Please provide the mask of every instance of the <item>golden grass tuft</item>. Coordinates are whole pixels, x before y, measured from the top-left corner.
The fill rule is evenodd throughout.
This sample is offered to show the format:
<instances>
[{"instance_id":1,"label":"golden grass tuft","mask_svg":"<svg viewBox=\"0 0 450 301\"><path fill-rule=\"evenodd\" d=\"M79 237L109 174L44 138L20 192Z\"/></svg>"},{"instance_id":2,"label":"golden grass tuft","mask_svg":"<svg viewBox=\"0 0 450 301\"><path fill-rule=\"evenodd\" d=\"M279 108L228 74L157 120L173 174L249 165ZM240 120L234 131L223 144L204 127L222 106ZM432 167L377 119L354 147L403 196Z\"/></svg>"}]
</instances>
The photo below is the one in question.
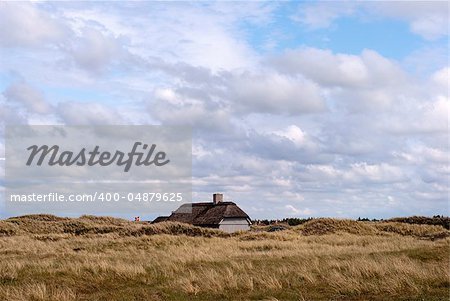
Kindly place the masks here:
<instances>
[{"instance_id":1,"label":"golden grass tuft","mask_svg":"<svg viewBox=\"0 0 450 301\"><path fill-rule=\"evenodd\" d=\"M31 220L36 221L55 222L68 220L68 218L55 216L56 215L46 214L32 214L30 215L26 215L15 217L9 218L8 221L17 220Z\"/></svg>"},{"instance_id":2,"label":"golden grass tuft","mask_svg":"<svg viewBox=\"0 0 450 301\"><path fill-rule=\"evenodd\" d=\"M14 224L10 223L0 220L0 236L10 236L18 234L20 231L18 226Z\"/></svg>"},{"instance_id":3,"label":"golden grass tuft","mask_svg":"<svg viewBox=\"0 0 450 301\"><path fill-rule=\"evenodd\" d=\"M78 219L80 220L90 222L96 224L102 224L115 225L117 226L122 225L126 225L130 223L130 221L124 219L111 217L107 216L99 216L87 215L83 215Z\"/></svg>"},{"instance_id":4,"label":"golden grass tuft","mask_svg":"<svg viewBox=\"0 0 450 301\"><path fill-rule=\"evenodd\" d=\"M437 226L414 225L385 222L378 223L328 219L317 219L281 232L254 231L229 234L216 230L169 222L154 224L130 222L115 218L85 216L77 219L27 216L0 221L0 229L10 234L0 236L0 300L225 300L447 300L450 287L449 257L450 243L447 230Z\"/></svg>"},{"instance_id":5,"label":"golden grass tuft","mask_svg":"<svg viewBox=\"0 0 450 301\"><path fill-rule=\"evenodd\" d=\"M448 237L450 232L441 226L433 225L425 225L411 224L396 222L385 222L381 223L375 223L374 227L380 231L399 234L406 236L413 236L422 238L437 239Z\"/></svg>"},{"instance_id":6,"label":"golden grass tuft","mask_svg":"<svg viewBox=\"0 0 450 301\"><path fill-rule=\"evenodd\" d=\"M4 296L4 300L13 301L23 301L27 300L38 301L72 301L77 300L76 295L71 289L65 288L63 289L59 288L55 285L47 285L43 283L31 283L19 288L11 287L3 288L5 287L0 287L0 295Z\"/></svg>"},{"instance_id":7,"label":"golden grass tuft","mask_svg":"<svg viewBox=\"0 0 450 301\"><path fill-rule=\"evenodd\" d=\"M376 233L376 229L367 223L351 220L341 219L322 218L311 220L301 225L294 227L294 229L299 230L302 234L307 235L318 235L331 234L335 233L342 232L361 235L372 235Z\"/></svg>"},{"instance_id":8,"label":"golden grass tuft","mask_svg":"<svg viewBox=\"0 0 450 301\"><path fill-rule=\"evenodd\" d=\"M359 235L377 235L398 234L406 236L412 236L425 239L442 239L450 236L450 231L441 226L433 225L421 225L396 222L367 222L341 219L321 218L319 219L314 219L303 224L292 228L294 230L299 232L304 235L321 235L339 233L349 233Z\"/></svg>"},{"instance_id":9,"label":"golden grass tuft","mask_svg":"<svg viewBox=\"0 0 450 301\"><path fill-rule=\"evenodd\" d=\"M108 217L101 217L85 215L78 218L65 218L42 214L38 215L30 215L11 218L0 222L0 236L9 236L24 233L28 233L40 235L51 234L64 234L85 235L114 233L123 236L135 236L164 234L211 237L238 237L242 240L263 240L267 239L280 240L292 240L292 234L313 235L322 235L338 233L349 233L359 235L379 235L396 234L412 236L428 239L441 239L449 236L450 231L441 226L433 225L421 225L393 222L368 222L340 219L323 218L315 219L294 227L286 227L288 230L277 232L267 232L271 227L254 227L252 231L228 234L216 229L203 228L176 222L165 222L154 224L143 222L133 222L118 218Z\"/></svg>"},{"instance_id":10,"label":"golden grass tuft","mask_svg":"<svg viewBox=\"0 0 450 301\"><path fill-rule=\"evenodd\" d=\"M198 227L182 223L174 222L163 222L161 223L153 224L144 226L136 231L137 235L151 235L162 234L181 235L192 236L215 237L227 237L230 235L220 230Z\"/></svg>"}]
</instances>

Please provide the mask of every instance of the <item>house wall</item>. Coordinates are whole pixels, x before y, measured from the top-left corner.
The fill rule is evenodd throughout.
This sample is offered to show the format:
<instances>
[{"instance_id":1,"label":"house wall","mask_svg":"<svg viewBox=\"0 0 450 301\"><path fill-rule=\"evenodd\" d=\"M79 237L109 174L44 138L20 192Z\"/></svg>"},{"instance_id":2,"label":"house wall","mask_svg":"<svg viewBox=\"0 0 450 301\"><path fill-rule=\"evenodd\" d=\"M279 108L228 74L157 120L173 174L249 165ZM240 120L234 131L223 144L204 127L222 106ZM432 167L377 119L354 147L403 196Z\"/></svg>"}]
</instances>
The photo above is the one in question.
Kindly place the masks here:
<instances>
[{"instance_id":1,"label":"house wall","mask_svg":"<svg viewBox=\"0 0 450 301\"><path fill-rule=\"evenodd\" d=\"M250 230L250 224L248 220L244 218L226 218L221 221L218 228L226 232L230 233L238 231L245 231Z\"/></svg>"}]
</instances>

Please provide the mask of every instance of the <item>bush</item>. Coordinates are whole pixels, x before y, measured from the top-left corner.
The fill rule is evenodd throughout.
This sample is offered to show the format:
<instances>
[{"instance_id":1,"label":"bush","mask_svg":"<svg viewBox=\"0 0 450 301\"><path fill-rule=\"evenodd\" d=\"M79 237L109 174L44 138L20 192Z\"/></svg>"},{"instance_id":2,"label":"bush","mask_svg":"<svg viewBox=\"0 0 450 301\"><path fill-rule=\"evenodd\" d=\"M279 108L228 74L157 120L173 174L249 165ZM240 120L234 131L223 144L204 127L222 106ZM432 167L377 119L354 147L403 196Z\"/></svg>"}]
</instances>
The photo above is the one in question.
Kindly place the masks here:
<instances>
[{"instance_id":1,"label":"bush","mask_svg":"<svg viewBox=\"0 0 450 301\"><path fill-rule=\"evenodd\" d=\"M437 239L442 238L449 237L449 231L441 226L429 225L409 224L397 222L385 222L383 223L376 223L375 226L378 230L386 232L396 233L405 236L413 236L422 238Z\"/></svg>"},{"instance_id":2,"label":"bush","mask_svg":"<svg viewBox=\"0 0 450 301\"><path fill-rule=\"evenodd\" d=\"M441 216L437 215L432 217L433 218L421 216L417 216L398 218L393 218L385 221L390 222L398 222L411 224L432 225L441 226L448 230L450 229L450 218L448 217Z\"/></svg>"},{"instance_id":3,"label":"bush","mask_svg":"<svg viewBox=\"0 0 450 301\"><path fill-rule=\"evenodd\" d=\"M299 230L302 234L307 235L319 235L330 234L340 232L344 232L353 234L364 235L376 234L376 230L372 225L362 222L352 220L342 219L320 218L318 219L314 219L294 228L294 229Z\"/></svg>"}]
</instances>

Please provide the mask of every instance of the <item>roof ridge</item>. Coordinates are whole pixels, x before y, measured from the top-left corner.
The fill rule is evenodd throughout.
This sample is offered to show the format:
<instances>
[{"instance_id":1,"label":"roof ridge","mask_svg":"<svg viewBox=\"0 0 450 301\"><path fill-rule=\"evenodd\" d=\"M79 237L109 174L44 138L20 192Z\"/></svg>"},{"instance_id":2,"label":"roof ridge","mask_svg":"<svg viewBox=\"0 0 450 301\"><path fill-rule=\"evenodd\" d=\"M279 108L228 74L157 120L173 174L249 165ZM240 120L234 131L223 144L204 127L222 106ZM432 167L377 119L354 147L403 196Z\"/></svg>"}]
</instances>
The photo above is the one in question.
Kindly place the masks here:
<instances>
[{"instance_id":1,"label":"roof ridge","mask_svg":"<svg viewBox=\"0 0 450 301\"><path fill-rule=\"evenodd\" d=\"M169 219L169 220L187 222L196 225L216 225L220 223L223 218L244 218L249 219L249 217L238 205L230 201L222 202L215 204L212 202L188 203L183 204L180 208L184 206L192 206L192 212L181 213L173 212Z\"/></svg>"}]
</instances>

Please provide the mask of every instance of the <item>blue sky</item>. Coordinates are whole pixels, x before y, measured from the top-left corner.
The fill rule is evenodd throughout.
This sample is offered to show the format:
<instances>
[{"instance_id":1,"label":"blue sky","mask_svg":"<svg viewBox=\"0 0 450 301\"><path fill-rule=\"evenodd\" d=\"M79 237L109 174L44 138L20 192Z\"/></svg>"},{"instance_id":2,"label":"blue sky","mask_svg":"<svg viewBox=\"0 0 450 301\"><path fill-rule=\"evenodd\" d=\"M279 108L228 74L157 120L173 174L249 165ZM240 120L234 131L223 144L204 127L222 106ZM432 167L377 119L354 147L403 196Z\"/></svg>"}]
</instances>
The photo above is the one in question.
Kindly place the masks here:
<instances>
[{"instance_id":1,"label":"blue sky","mask_svg":"<svg viewBox=\"0 0 450 301\"><path fill-rule=\"evenodd\" d=\"M296 21L289 17L298 4L293 2L280 10L284 17L277 18L269 25L261 26L244 23L242 26L248 33L248 40L254 48L263 53L272 51L277 52L287 48L296 48L305 46L331 49L333 52L355 54L360 54L363 49L372 49L386 57L399 60L421 47L426 47L432 44L439 47L446 47L446 39L442 38L432 42L425 41L419 36L410 31L407 23L393 19L380 18L370 21L359 20L360 18L353 16L337 19L330 27L324 28L313 29L303 26ZM274 49L267 49L266 44L268 39L273 39L278 43ZM282 37L274 37L277 33L285 36Z\"/></svg>"},{"instance_id":2,"label":"blue sky","mask_svg":"<svg viewBox=\"0 0 450 301\"><path fill-rule=\"evenodd\" d=\"M193 183L194 199L209 200L212 192L223 191L226 199L234 200L254 218L306 217L310 216L365 217L448 214L448 107L448 2L311 2L298 2L0 2L0 120L2 127L7 124L57 124L80 125L119 124L165 124L190 125L194 129L193 152ZM4 153L4 139L0 137L0 153ZM4 175L4 161L0 161L1 171Z\"/></svg>"}]
</instances>

